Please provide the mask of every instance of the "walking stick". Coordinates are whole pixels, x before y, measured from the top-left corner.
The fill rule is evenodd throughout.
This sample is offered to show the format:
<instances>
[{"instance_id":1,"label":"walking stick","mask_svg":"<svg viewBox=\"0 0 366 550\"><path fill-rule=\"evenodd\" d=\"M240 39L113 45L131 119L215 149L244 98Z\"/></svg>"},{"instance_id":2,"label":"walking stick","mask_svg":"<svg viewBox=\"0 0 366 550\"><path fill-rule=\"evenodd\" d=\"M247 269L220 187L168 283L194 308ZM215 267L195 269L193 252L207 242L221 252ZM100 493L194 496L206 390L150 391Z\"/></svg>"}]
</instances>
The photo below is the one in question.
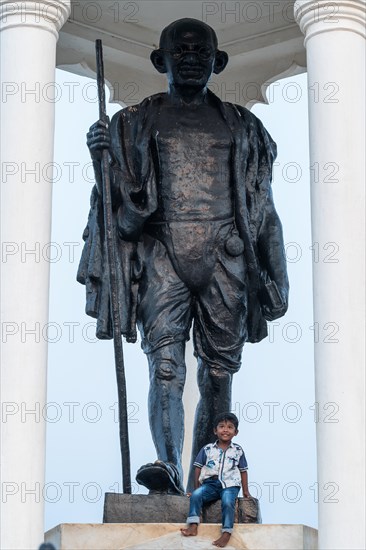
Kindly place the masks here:
<instances>
[{"instance_id":1,"label":"walking stick","mask_svg":"<svg viewBox=\"0 0 366 550\"><path fill-rule=\"evenodd\" d=\"M122 459L123 493L131 494L130 452L129 448L128 427L126 383L125 376L120 316L118 298L119 297L116 261L116 250L114 240L111 193L109 166L109 156L108 149L104 149L102 153L101 169L102 175L103 208L104 216L105 235L107 247L107 267L109 271L110 289L110 295L112 319L114 348L119 410L119 422L120 444ZM96 58L99 110L99 117L101 120L108 121L106 110L103 53L101 40L96 40Z\"/></svg>"}]
</instances>

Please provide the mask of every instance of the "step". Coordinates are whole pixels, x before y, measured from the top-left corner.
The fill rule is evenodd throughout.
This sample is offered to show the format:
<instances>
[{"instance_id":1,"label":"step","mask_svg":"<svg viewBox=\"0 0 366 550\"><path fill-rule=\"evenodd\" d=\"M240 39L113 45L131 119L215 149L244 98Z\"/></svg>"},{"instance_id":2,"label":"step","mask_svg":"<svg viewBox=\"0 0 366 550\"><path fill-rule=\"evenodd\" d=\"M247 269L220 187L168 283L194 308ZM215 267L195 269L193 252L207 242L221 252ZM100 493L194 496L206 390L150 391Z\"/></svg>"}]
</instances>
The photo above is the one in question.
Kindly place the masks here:
<instances>
[{"instance_id":1,"label":"step","mask_svg":"<svg viewBox=\"0 0 366 550\"><path fill-rule=\"evenodd\" d=\"M200 524L198 537L183 537L180 533L180 528L186 525L183 523L111 523L107 524L61 524L48 531L45 536L45 541L53 543L57 550L173 550L213 550L212 541L220 536L221 528L220 524ZM235 524L233 533L226 550L317 550L317 531L307 526L301 525L242 524L241 524Z\"/></svg>"}]
</instances>

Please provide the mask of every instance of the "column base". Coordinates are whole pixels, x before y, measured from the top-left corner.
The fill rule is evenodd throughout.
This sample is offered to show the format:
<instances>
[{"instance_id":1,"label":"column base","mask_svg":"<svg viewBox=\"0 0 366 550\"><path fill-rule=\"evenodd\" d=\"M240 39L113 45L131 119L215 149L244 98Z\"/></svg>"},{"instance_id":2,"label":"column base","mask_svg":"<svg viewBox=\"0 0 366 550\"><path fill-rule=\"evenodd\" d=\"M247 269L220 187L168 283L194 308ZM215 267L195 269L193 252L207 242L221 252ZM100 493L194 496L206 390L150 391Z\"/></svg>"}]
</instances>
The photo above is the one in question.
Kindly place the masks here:
<instances>
[{"instance_id":1,"label":"column base","mask_svg":"<svg viewBox=\"0 0 366 550\"><path fill-rule=\"evenodd\" d=\"M221 532L221 524L200 524L198 536L189 538L181 536L180 529L186 524L172 523L131 523L115 524L60 524L46 533L44 541L53 543L57 550L82 550L86 549L91 550L152 550L157 549L161 550L182 549L213 550L212 541L218 538ZM261 550L265 549L278 550L317 550L317 530L303 525L284 525L236 524L231 539L225 549L230 550Z\"/></svg>"}]
</instances>

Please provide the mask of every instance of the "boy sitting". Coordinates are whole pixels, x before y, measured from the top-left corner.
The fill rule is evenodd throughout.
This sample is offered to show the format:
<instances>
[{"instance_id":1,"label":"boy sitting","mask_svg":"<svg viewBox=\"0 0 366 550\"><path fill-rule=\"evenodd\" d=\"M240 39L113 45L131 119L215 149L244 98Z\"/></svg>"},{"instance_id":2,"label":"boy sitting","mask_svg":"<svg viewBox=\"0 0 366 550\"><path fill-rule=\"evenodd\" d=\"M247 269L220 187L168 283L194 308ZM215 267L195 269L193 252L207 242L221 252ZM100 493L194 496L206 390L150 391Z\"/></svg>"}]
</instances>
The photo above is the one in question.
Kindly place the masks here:
<instances>
[{"instance_id":1,"label":"boy sitting","mask_svg":"<svg viewBox=\"0 0 366 550\"><path fill-rule=\"evenodd\" d=\"M214 432L217 437L216 442L205 445L198 454L194 463L195 469L195 478L194 483L195 489L190 498L190 508L187 520L188 527L180 530L184 536L196 536L200 519L200 515L203 504L221 499L222 505L222 536L212 543L218 547L225 547L230 539L233 530L235 502L242 485L244 497L251 497L248 488L247 463L244 452L241 446L231 441L238 433L238 419L233 413L221 413L214 419Z\"/></svg>"}]
</instances>

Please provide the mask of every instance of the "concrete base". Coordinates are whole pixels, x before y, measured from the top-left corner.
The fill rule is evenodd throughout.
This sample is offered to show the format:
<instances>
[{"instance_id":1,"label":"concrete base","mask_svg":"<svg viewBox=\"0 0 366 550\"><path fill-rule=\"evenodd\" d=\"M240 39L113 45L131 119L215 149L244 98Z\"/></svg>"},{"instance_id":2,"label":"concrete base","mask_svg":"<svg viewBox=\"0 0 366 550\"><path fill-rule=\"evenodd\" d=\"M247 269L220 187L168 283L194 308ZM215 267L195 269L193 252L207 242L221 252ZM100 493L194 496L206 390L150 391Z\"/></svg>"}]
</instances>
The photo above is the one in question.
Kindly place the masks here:
<instances>
[{"instance_id":1,"label":"concrete base","mask_svg":"<svg viewBox=\"0 0 366 550\"><path fill-rule=\"evenodd\" d=\"M61 524L47 532L44 541L53 543L57 550L128 550L170 550L174 549L191 550L212 550L212 541L220 536L221 529L219 524L203 524L199 526L199 536L186 538L181 535L179 530L184 524L167 523L163 524L129 524ZM317 550L317 530L301 525L282 525L236 524L227 550Z\"/></svg>"}]
</instances>

